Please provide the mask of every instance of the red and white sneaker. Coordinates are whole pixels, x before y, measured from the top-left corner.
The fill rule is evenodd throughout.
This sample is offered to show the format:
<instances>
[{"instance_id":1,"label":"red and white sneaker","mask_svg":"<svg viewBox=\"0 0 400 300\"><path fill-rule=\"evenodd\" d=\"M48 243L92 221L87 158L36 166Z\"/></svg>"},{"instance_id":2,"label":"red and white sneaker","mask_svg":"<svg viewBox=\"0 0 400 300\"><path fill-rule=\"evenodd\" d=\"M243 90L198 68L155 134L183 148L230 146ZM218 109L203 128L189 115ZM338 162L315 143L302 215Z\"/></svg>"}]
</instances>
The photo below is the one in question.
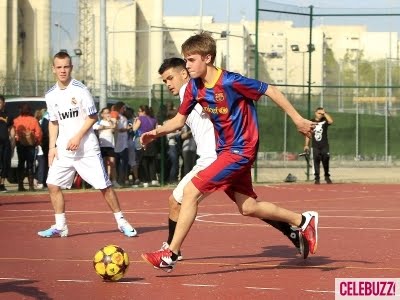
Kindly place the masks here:
<instances>
[{"instance_id":1,"label":"red and white sneaker","mask_svg":"<svg viewBox=\"0 0 400 300\"><path fill-rule=\"evenodd\" d=\"M176 261L172 260L172 251L169 249L166 249L162 250L158 250L154 252L146 253L145 253L141 255L144 260L152 265L157 269L161 269L166 272L171 272L175 266L176 262Z\"/></svg>"},{"instance_id":2,"label":"red and white sneaker","mask_svg":"<svg viewBox=\"0 0 400 300\"><path fill-rule=\"evenodd\" d=\"M304 239L308 242L309 250L311 254L315 254L317 249L318 243L318 213L314 211L308 211L301 214L306 218L306 220L304 224L301 228L302 235Z\"/></svg>"},{"instance_id":3,"label":"red and white sneaker","mask_svg":"<svg viewBox=\"0 0 400 300\"><path fill-rule=\"evenodd\" d=\"M167 242L163 242L163 243L160 249L161 250L169 249L169 244ZM177 260L179 261L183 260L183 256L181 252L181 251L178 252L178 256Z\"/></svg>"}]
</instances>

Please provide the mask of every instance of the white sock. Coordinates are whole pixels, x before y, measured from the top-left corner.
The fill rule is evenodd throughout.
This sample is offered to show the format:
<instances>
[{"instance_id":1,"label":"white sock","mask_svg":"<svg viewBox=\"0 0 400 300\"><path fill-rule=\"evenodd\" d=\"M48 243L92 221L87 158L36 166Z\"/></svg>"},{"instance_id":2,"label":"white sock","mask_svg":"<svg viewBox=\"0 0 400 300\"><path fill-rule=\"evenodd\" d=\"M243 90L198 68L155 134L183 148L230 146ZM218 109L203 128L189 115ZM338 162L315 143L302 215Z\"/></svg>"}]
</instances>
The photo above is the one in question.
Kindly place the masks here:
<instances>
[{"instance_id":1,"label":"white sock","mask_svg":"<svg viewBox=\"0 0 400 300\"><path fill-rule=\"evenodd\" d=\"M118 211L120 212L114 213L114 215L115 219L118 225L120 225L120 224L124 219L124 217L122 211Z\"/></svg>"},{"instance_id":2,"label":"white sock","mask_svg":"<svg viewBox=\"0 0 400 300\"><path fill-rule=\"evenodd\" d=\"M66 220L65 213L60 213L62 214L55 214L56 229L61 230L63 229L66 224Z\"/></svg>"}]
</instances>

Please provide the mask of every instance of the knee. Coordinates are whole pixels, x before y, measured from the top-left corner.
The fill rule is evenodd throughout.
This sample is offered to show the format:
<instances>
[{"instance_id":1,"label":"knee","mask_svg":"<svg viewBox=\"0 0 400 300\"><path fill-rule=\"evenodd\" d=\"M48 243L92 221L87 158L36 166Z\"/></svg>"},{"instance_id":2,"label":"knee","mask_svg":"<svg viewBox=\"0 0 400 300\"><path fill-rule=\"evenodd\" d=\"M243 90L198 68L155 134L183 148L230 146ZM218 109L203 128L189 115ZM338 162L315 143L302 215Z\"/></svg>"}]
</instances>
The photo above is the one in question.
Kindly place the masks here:
<instances>
[{"instance_id":1,"label":"knee","mask_svg":"<svg viewBox=\"0 0 400 300\"><path fill-rule=\"evenodd\" d=\"M257 209L257 203L255 200L249 201L251 200L244 202L239 208L240 213L244 216L250 216L250 217L254 215Z\"/></svg>"}]
</instances>

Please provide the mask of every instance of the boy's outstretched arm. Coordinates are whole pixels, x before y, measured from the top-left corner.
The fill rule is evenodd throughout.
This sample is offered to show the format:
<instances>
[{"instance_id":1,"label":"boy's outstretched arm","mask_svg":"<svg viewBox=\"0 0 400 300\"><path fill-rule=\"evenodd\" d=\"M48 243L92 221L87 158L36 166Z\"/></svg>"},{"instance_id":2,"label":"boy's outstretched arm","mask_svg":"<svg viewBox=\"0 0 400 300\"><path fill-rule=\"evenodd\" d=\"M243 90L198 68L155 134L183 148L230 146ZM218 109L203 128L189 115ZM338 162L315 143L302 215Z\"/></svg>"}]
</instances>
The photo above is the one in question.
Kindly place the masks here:
<instances>
[{"instance_id":1,"label":"boy's outstretched arm","mask_svg":"<svg viewBox=\"0 0 400 300\"><path fill-rule=\"evenodd\" d=\"M141 135L140 140L141 144L145 146L146 145L153 141L157 138L165 135L178 129L181 129L184 125L187 118L187 116L183 115L178 112L175 117L167 121L164 125L157 127L157 128L150 131L146 132Z\"/></svg>"},{"instance_id":2,"label":"boy's outstretched arm","mask_svg":"<svg viewBox=\"0 0 400 300\"><path fill-rule=\"evenodd\" d=\"M316 123L303 118L297 111L285 96L274 86L269 85L265 95L269 97L280 107L288 114L295 124L299 132L308 137L311 137L311 132L315 127Z\"/></svg>"}]
</instances>

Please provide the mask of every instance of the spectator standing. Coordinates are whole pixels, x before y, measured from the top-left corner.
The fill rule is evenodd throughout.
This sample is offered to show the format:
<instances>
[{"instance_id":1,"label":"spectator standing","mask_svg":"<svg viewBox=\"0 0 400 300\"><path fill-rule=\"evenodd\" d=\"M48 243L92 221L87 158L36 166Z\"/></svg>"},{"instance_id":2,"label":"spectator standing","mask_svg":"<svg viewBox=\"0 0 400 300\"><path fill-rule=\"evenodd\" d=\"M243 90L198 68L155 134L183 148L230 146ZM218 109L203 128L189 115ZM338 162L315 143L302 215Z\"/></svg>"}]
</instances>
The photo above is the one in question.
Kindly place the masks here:
<instances>
[{"instance_id":1,"label":"spectator standing","mask_svg":"<svg viewBox=\"0 0 400 300\"><path fill-rule=\"evenodd\" d=\"M109 108L106 107L101 110L100 116L100 120L92 127L97 131L99 141L100 149L104 164L107 170L107 173L111 180L114 187L118 188L122 187L117 182L114 147L115 147L114 131L116 127L116 123L115 119L111 118L110 112Z\"/></svg>"},{"instance_id":2,"label":"spectator standing","mask_svg":"<svg viewBox=\"0 0 400 300\"><path fill-rule=\"evenodd\" d=\"M118 117L117 121L116 132L115 149L114 147L117 175L117 181L121 186L125 185L128 172L128 164L129 160L128 149L128 132L132 127L129 123L125 115L126 110L126 106L123 102L119 102L115 104L115 109L118 113Z\"/></svg>"},{"instance_id":3,"label":"spectator standing","mask_svg":"<svg viewBox=\"0 0 400 300\"><path fill-rule=\"evenodd\" d=\"M136 153L139 163L139 174L144 187L148 187L150 185L160 185L157 179L156 170L156 166L157 148L156 143L149 143L145 149L141 148ZM154 117L150 108L146 105L141 105L138 109L138 116L133 126L133 130L138 131L138 138L144 132L155 129L157 125L157 121Z\"/></svg>"},{"instance_id":4,"label":"spectator standing","mask_svg":"<svg viewBox=\"0 0 400 300\"><path fill-rule=\"evenodd\" d=\"M330 177L329 168L330 154L328 136L328 129L331 124L333 124L333 118L325 111L323 107L318 107L315 111L315 117L310 121L316 122L317 124L311 138L312 142L313 158L314 171L315 179L315 184L320 184L320 167L321 161L323 166L325 180L327 184L332 184ZM306 136L305 141L304 151L309 151L310 138Z\"/></svg>"},{"instance_id":5,"label":"spectator standing","mask_svg":"<svg viewBox=\"0 0 400 300\"><path fill-rule=\"evenodd\" d=\"M0 95L0 192L7 192L5 185L5 180L7 177L10 169L12 153L14 150L15 142L14 138L15 134L11 117L8 115L5 109L5 97L2 95Z\"/></svg>"},{"instance_id":6,"label":"spectator standing","mask_svg":"<svg viewBox=\"0 0 400 300\"><path fill-rule=\"evenodd\" d=\"M18 182L18 191L25 191L23 182L26 173L28 177L29 190L34 191L34 168L36 148L41 143L42 137L42 132L38 120L33 115L30 107L26 102L20 106L20 115L14 119L13 124L16 135L16 143L18 158L18 166L17 170Z\"/></svg>"}]
</instances>

